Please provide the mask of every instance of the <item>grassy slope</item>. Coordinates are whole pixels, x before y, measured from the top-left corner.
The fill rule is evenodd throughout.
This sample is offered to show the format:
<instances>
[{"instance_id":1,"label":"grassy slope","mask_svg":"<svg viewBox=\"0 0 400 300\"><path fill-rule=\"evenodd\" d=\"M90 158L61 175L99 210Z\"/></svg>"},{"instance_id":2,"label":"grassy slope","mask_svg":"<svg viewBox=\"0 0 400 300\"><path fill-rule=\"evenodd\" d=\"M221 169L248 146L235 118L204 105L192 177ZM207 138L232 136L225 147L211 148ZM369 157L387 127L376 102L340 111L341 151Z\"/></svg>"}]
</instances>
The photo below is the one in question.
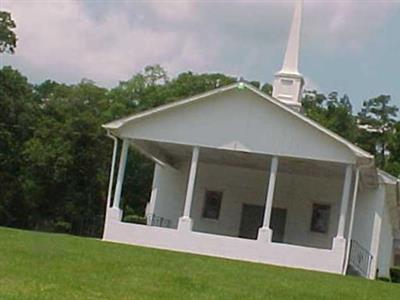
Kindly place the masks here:
<instances>
[{"instance_id":1,"label":"grassy slope","mask_svg":"<svg viewBox=\"0 0 400 300\"><path fill-rule=\"evenodd\" d=\"M0 228L0 299L220 299L381 299L400 299L400 285L306 271L192 255L103 242L97 240L61 235L30 232Z\"/></svg>"}]
</instances>

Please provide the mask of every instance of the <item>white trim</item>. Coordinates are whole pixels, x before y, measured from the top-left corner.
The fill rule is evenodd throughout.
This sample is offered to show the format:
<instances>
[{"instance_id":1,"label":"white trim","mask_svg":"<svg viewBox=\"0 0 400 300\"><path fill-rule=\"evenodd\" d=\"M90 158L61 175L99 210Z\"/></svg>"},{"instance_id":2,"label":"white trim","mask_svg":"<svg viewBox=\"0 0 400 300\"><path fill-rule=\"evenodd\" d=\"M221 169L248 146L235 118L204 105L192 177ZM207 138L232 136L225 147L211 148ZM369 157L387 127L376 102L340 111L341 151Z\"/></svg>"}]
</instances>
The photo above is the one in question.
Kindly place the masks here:
<instances>
[{"instance_id":1,"label":"white trim","mask_svg":"<svg viewBox=\"0 0 400 300\"><path fill-rule=\"evenodd\" d=\"M179 106L188 104L198 100L200 100L216 94L239 88L239 84L240 84L264 99L265 99L289 113L299 118L311 126L322 132L338 142L344 145L357 156L363 158L372 159L375 157L367 152L343 138L312 120L299 113L278 100L264 93L260 90L246 83L241 82L229 85L204 93L188 98L157 107L146 111L113 121L101 126L104 128L112 130L117 130L129 122L141 119L160 112L175 108Z\"/></svg>"},{"instance_id":2,"label":"white trim","mask_svg":"<svg viewBox=\"0 0 400 300\"><path fill-rule=\"evenodd\" d=\"M350 190L352 178L352 166L348 165L346 168L344 183L343 187L341 204L338 225L338 229L336 238L344 238L345 225L346 221L347 212L348 204L350 196Z\"/></svg>"},{"instance_id":3,"label":"white trim","mask_svg":"<svg viewBox=\"0 0 400 300\"><path fill-rule=\"evenodd\" d=\"M110 173L109 184L107 199L107 208L111 207L110 206L112 194L113 181L114 177L114 173L116 157L117 150L118 144L118 140L115 136L111 135L108 131L107 135L111 138L112 138L114 142L111 167Z\"/></svg>"},{"instance_id":4,"label":"white trim","mask_svg":"<svg viewBox=\"0 0 400 300\"><path fill-rule=\"evenodd\" d=\"M193 199L194 189L196 178L197 170L199 155L199 148L194 146L192 154L191 165L188 179L186 195L184 208L183 217L187 217L190 218L190 214L192 201Z\"/></svg>"},{"instance_id":5,"label":"white trim","mask_svg":"<svg viewBox=\"0 0 400 300\"><path fill-rule=\"evenodd\" d=\"M238 87L237 83L229 85L216 89L203 93L187 98L166 104L135 114L102 125L103 128L112 129L118 129L126 124L126 123L149 116L153 114L167 110L199 100L214 95L218 93L224 92Z\"/></svg>"},{"instance_id":6,"label":"white trim","mask_svg":"<svg viewBox=\"0 0 400 300\"><path fill-rule=\"evenodd\" d=\"M335 273L341 274L342 258L341 249L322 249L279 243L263 243L256 240L233 237L190 231L185 232L169 228L166 228L121 222L113 219L105 230L103 240L169 250L247 261L290 267Z\"/></svg>"},{"instance_id":7,"label":"white trim","mask_svg":"<svg viewBox=\"0 0 400 300\"><path fill-rule=\"evenodd\" d=\"M350 248L353 230L354 218L355 211L357 199L359 182L360 170L358 167L356 171L355 182L353 192L353 196L352 203L350 219L349 226L347 241L345 259L343 270L343 274L346 274L350 253Z\"/></svg>"},{"instance_id":8,"label":"white trim","mask_svg":"<svg viewBox=\"0 0 400 300\"><path fill-rule=\"evenodd\" d=\"M125 172L127 157L128 152L129 144L128 140L124 139L122 145L120 160L119 164L117 181L115 191L113 204L113 208L118 209L119 209L121 195Z\"/></svg>"},{"instance_id":9,"label":"white trim","mask_svg":"<svg viewBox=\"0 0 400 300\"><path fill-rule=\"evenodd\" d=\"M273 205L273 201L275 188L276 179L278 168L278 157L274 156L271 161L270 171L270 175L269 180L268 189L266 197L265 210L263 222L263 227L270 228L270 223L271 213Z\"/></svg>"}]
</instances>

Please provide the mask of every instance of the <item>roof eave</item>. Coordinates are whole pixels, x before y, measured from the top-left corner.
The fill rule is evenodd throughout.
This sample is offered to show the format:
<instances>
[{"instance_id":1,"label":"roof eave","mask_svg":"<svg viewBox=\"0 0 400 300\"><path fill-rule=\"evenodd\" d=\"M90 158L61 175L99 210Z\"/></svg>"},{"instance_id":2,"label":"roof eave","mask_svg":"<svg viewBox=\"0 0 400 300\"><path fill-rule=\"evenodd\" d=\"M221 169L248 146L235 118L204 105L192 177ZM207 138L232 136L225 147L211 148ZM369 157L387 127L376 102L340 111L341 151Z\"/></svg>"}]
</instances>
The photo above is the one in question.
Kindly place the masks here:
<instances>
[{"instance_id":1,"label":"roof eave","mask_svg":"<svg viewBox=\"0 0 400 300\"><path fill-rule=\"evenodd\" d=\"M357 158L364 159L370 161L374 159L374 156L351 143L345 139L314 121L295 111L277 99L266 94L257 88L247 83L241 82L237 82L220 88L187 98L179 101L173 102L142 112L101 125L104 128L110 130L117 130L124 126L125 124L134 120L148 116L154 113L160 112L204 98L235 88L246 88L257 94L263 98L268 100L279 107L296 116L312 126L318 129L337 141L345 145L348 149L352 151Z\"/></svg>"},{"instance_id":2,"label":"roof eave","mask_svg":"<svg viewBox=\"0 0 400 300\"><path fill-rule=\"evenodd\" d=\"M113 121L102 125L103 128L116 130L120 128L129 122L137 119L151 115L151 114L166 110L171 109L180 105L190 103L199 99L205 98L209 96L214 95L238 87L240 83L234 83L229 85L228 85L209 91L199 94L177 101L158 106L154 108L125 117Z\"/></svg>"}]
</instances>

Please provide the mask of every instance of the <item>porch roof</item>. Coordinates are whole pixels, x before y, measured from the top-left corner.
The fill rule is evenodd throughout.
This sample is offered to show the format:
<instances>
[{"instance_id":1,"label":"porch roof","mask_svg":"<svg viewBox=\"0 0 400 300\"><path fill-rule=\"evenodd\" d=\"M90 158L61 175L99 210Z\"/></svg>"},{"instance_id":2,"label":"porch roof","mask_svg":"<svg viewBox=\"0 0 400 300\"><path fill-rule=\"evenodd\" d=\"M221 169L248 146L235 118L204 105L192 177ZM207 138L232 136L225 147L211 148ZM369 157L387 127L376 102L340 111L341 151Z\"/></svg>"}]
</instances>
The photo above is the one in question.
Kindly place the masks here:
<instances>
[{"instance_id":1,"label":"porch roof","mask_svg":"<svg viewBox=\"0 0 400 300\"><path fill-rule=\"evenodd\" d=\"M270 169L272 155L258 153L235 151L220 149L201 147L199 159L199 162L220 165L266 171ZM177 144L164 142L143 140L132 140L131 145L145 155L161 165L165 164L174 167L179 167L179 165L189 162L192 154L192 145ZM304 176L325 177L333 179L337 178L341 179L344 175L345 168L343 164L334 162L311 160L287 157L280 157L278 173L298 174Z\"/></svg>"}]
</instances>

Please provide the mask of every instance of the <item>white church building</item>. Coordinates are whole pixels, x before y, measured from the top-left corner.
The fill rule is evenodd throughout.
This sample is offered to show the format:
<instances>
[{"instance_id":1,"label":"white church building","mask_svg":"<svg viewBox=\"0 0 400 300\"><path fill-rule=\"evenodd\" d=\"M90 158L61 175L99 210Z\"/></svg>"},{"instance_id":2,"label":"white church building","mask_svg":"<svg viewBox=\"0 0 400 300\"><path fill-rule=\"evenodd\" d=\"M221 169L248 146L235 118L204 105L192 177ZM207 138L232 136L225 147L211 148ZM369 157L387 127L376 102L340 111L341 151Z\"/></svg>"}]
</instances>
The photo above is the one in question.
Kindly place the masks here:
<instances>
[{"instance_id":1,"label":"white church building","mask_svg":"<svg viewBox=\"0 0 400 300\"><path fill-rule=\"evenodd\" d=\"M103 126L114 140L114 144L103 240L255 262L341 274L351 273L370 278L389 275L389 269L394 262L394 237L399 229L399 180L377 169L372 155L301 114L301 98L304 81L298 69L302 7L300 1L295 10L282 70L275 75L272 97L251 85L240 82L117 120ZM155 163L151 195L146 209L147 225L123 222L120 201L129 146L140 151ZM115 187L113 182L117 151L121 147Z\"/></svg>"}]
</instances>

